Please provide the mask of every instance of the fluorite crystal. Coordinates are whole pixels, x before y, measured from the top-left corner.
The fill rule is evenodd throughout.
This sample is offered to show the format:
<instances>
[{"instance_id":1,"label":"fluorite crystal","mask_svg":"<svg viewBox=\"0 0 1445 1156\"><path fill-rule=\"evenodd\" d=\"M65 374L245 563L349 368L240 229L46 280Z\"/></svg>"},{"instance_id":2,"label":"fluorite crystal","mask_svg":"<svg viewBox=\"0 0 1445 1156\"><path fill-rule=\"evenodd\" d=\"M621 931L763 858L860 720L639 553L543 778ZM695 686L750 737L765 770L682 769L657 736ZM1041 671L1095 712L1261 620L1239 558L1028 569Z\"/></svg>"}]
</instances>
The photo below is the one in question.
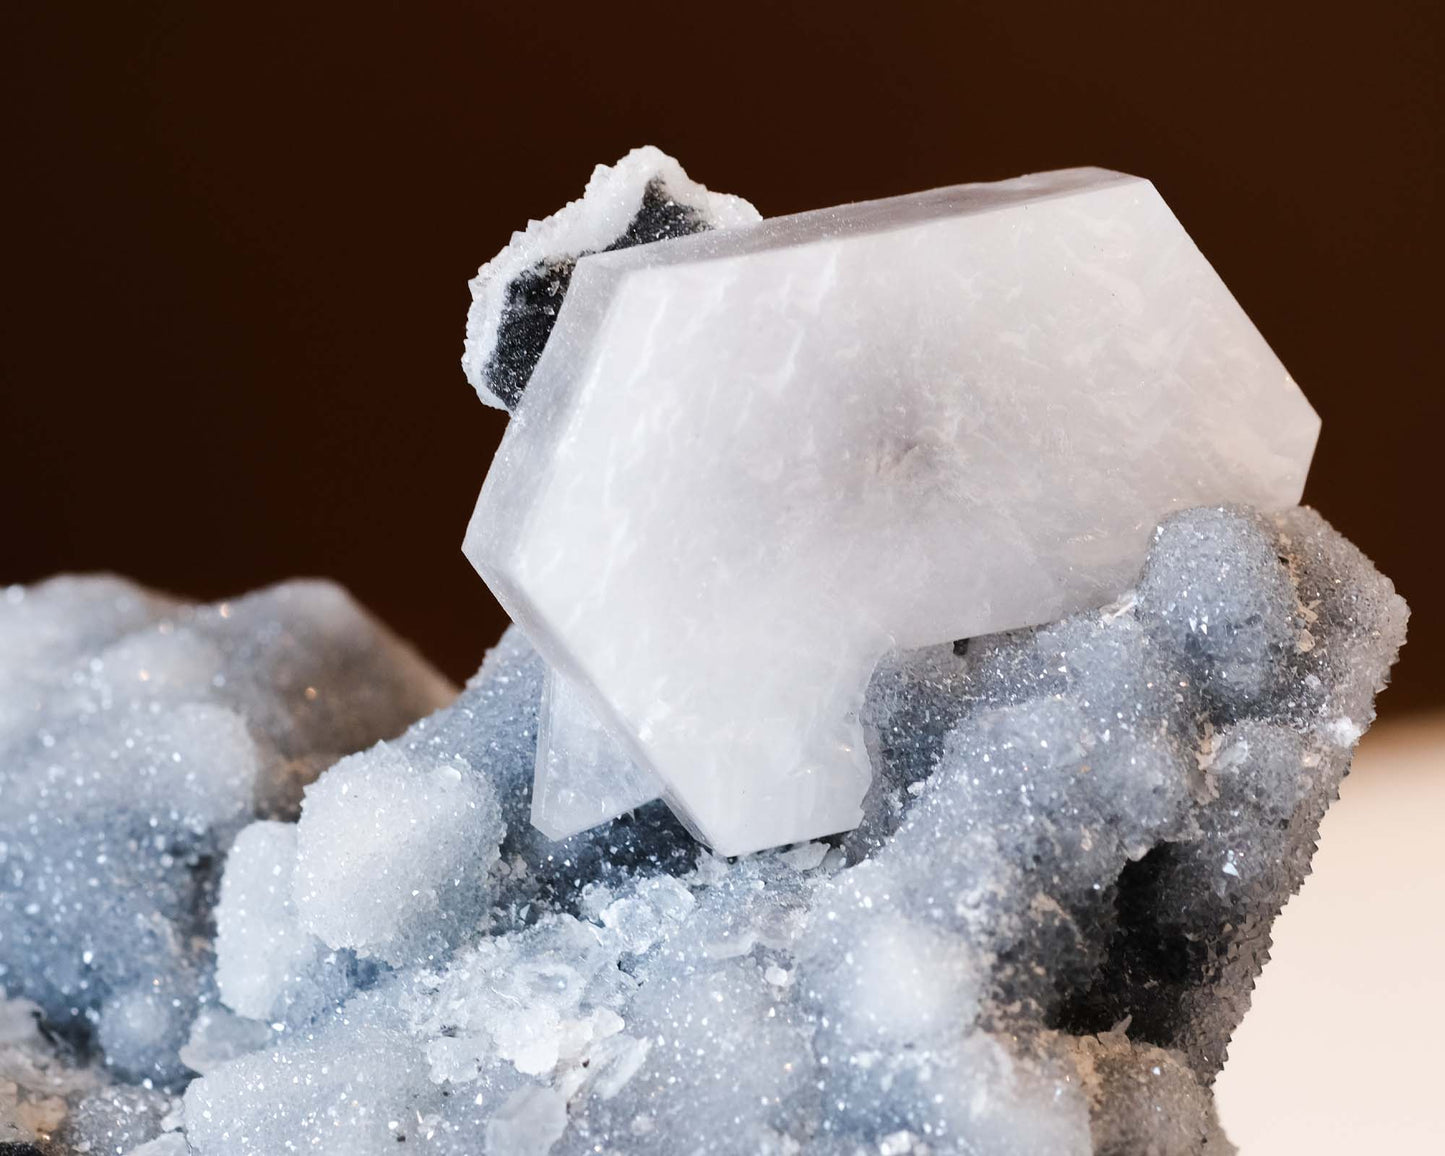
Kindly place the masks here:
<instances>
[{"instance_id":1,"label":"fluorite crystal","mask_svg":"<svg viewBox=\"0 0 1445 1156\"><path fill-rule=\"evenodd\" d=\"M465 551L512 616L695 833L717 851L730 855L854 828L872 775L859 715L870 674L884 652L1027 626L1115 598L1137 572L1154 522L1180 507L1231 500L1271 509L1298 502L1320 423L1299 390L1149 182L1118 173L1083 168L818 211L582 257L492 466L466 537ZM575 820L550 817L541 791L543 827L566 831ZM552 786L566 785L570 762L552 770Z\"/></svg>"}]
</instances>

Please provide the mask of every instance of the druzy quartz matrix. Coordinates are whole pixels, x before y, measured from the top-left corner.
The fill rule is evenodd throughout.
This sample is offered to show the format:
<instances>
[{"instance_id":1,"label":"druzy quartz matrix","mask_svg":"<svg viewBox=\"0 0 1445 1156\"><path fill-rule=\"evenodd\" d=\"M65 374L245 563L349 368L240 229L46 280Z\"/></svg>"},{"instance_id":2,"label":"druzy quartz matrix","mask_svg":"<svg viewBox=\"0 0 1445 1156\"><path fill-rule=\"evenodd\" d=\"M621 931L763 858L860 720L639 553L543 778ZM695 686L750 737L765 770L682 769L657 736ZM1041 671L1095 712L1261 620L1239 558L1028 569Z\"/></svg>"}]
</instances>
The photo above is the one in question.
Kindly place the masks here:
<instances>
[{"instance_id":1,"label":"druzy quartz matrix","mask_svg":"<svg viewBox=\"0 0 1445 1156\"><path fill-rule=\"evenodd\" d=\"M465 366L476 385L514 421L473 527L507 528L519 587L543 609L508 632L460 694L333 586L300 582L201 608L109 578L64 578L0 596L0 1156L396 1156L1216 1156L1230 1152L1209 1092L1269 951L1271 921L1307 873L1314 840L1405 634L1406 606L1364 556L1296 500L1317 424L1297 392L1149 185L1091 169L759 223L750 205L695 185L670 158L645 148L596 173L584 199L526 230L477 276ZM735 858L720 852L785 840L804 821L832 829ZM569 588L600 622L555 614ZM742 592L778 638L737 615ZM766 756L776 790L735 752Z\"/></svg>"}]
</instances>

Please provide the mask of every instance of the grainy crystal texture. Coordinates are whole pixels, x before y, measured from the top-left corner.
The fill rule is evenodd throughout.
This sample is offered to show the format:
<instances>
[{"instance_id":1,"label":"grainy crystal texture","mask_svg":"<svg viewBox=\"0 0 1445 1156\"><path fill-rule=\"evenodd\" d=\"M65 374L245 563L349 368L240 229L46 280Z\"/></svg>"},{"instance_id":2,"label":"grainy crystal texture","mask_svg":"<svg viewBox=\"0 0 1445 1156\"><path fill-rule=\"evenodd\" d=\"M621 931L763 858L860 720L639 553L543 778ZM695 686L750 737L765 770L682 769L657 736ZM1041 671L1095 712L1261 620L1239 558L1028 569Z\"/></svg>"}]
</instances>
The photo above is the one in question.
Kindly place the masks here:
<instances>
[{"instance_id":1,"label":"grainy crystal texture","mask_svg":"<svg viewBox=\"0 0 1445 1156\"><path fill-rule=\"evenodd\" d=\"M847 830L859 824L871 773L861 713L868 678L883 653L1040 623L1117 596L1136 574L1156 520L1175 509L1221 501L1283 508L1299 500L1319 425L1307 401L1150 183L1118 173L1083 168L800 214L583 257L570 272L566 297L489 473L466 538L466 553L537 648L663 789L667 804L715 851L735 854Z\"/></svg>"},{"instance_id":2,"label":"grainy crystal texture","mask_svg":"<svg viewBox=\"0 0 1445 1156\"><path fill-rule=\"evenodd\" d=\"M333 948L346 948L396 964L442 955L484 923L491 899L489 877L504 830L493 788L459 759L433 761L392 744L384 744L341 760L307 790L297 831L292 892L301 924Z\"/></svg>"},{"instance_id":3,"label":"grainy crystal texture","mask_svg":"<svg viewBox=\"0 0 1445 1156\"><path fill-rule=\"evenodd\" d=\"M1151 533L1142 575L1117 601L1037 627L885 656L860 711L875 772L860 826L846 836L727 860L709 853L658 803L556 843L528 823L546 664L513 628L458 698L382 744L364 744L307 787L299 821L263 818L223 836L254 813L238 725L226 711L173 717L179 700L109 697L117 639L211 620L118 583L56 583L8 595L0 628L24 663L5 667L13 738L4 753L5 797L24 800L1 834L0 1152L5 1156L280 1156L678 1156L1228 1156L1209 1090L1268 951L1271 921L1305 875L1319 826L1405 633L1406 609L1387 580L1313 512L1208 507L1175 513ZM412 664L359 622L360 661L311 668L339 704ZM263 686L277 678L275 639L226 666L227 685ZM142 669L175 692L195 650L156 648ZM54 894L83 907L98 934L67 918L16 917ZM138 718L167 744L126 747ZM269 749L276 731L245 723L254 750ZM43 845L30 834L31 814L53 813ZM73 746L96 728L119 727L110 743ZM211 710L209 672L185 692ZM319 633L311 645L335 655L336 636ZM268 717L238 697L236 718ZM311 617L290 603L290 634ZM288 710L307 710L303 683Z\"/></svg>"},{"instance_id":4,"label":"grainy crystal texture","mask_svg":"<svg viewBox=\"0 0 1445 1156\"><path fill-rule=\"evenodd\" d=\"M456 692L437 672L330 583L295 581L212 606L191 606L113 578L86 576L0 590L0 983L7 995L31 1001L51 1034L80 1058L96 1052L116 1074L159 1087L182 1086L192 1073L181 1056L198 1009L217 997L211 919L224 857L238 831L257 816L294 819L304 785L343 754L399 733L414 719L445 704ZM265 875L295 826L272 822L240 855L232 891L245 896L228 928L253 963L265 953L259 934L279 950L262 972L232 968L228 984L252 1016L303 999L298 982L322 983L295 937L277 929L287 897L266 891Z\"/></svg>"},{"instance_id":5,"label":"grainy crystal texture","mask_svg":"<svg viewBox=\"0 0 1445 1156\"><path fill-rule=\"evenodd\" d=\"M482 401L497 408L515 409L552 331L578 258L591 253L619 249L708 230L756 222L760 216L749 203L735 196L713 193L688 177L677 161L651 146L633 150L612 166L597 165L582 197L545 219L532 221L526 230L515 233L506 249L480 268L470 285L474 301L468 316L463 368Z\"/></svg>"}]
</instances>

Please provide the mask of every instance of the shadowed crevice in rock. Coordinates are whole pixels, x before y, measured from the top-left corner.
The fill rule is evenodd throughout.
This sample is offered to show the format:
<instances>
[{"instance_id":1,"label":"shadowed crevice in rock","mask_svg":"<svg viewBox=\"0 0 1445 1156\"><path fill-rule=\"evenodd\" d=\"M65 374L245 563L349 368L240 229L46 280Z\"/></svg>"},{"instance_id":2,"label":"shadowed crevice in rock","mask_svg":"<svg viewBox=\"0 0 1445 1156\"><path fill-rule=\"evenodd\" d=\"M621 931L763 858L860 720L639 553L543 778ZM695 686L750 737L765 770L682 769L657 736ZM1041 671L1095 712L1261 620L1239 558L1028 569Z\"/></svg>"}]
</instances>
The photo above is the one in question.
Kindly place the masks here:
<instances>
[{"instance_id":1,"label":"shadowed crevice in rock","mask_svg":"<svg viewBox=\"0 0 1445 1156\"><path fill-rule=\"evenodd\" d=\"M1088 988L1073 991L1061 1004L1054 1026L1073 1035L1084 1036L1107 1032L1127 1019L1127 1036L1163 1047L1175 1047L1189 1022L1181 995L1203 983L1212 943L1174 921L1161 907L1161 881L1179 855L1176 845L1161 842L1140 859L1126 863L1116 886L1115 905L1118 926L1109 944L1106 959Z\"/></svg>"},{"instance_id":2,"label":"shadowed crevice in rock","mask_svg":"<svg viewBox=\"0 0 1445 1156\"><path fill-rule=\"evenodd\" d=\"M540 262L508 284L496 347L484 370L491 389L510 411L515 410L550 335L576 263L575 259Z\"/></svg>"}]
</instances>

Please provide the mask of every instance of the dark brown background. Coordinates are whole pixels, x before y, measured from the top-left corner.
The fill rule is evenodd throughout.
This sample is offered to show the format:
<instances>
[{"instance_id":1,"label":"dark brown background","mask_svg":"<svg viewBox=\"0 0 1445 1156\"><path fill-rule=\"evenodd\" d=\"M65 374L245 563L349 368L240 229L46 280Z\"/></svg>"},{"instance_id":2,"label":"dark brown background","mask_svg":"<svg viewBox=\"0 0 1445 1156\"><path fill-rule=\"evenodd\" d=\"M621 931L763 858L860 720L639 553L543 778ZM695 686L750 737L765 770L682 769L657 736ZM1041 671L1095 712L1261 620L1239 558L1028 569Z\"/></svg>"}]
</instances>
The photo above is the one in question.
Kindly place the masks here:
<instances>
[{"instance_id":1,"label":"dark brown background","mask_svg":"<svg viewBox=\"0 0 1445 1156\"><path fill-rule=\"evenodd\" d=\"M670 150L703 182L750 197L765 214L1085 162L1151 176L1322 413L1325 427L1307 497L1390 572L1415 608L1411 640L1386 712L1445 703L1439 502L1442 449L1441 4L1351 6L1337 23L1320 4L863 5L363 4L264 9L252 6L7 3L3 19L5 281L0 339L0 581L29 581L58 570L110 568L175 591L211 598L302 572L335 576L460 679L499 633L503 616L458 551L463 529L504 419L478 402L458 370L469 275L521 224L579 194L592 165L648 141Z\"/></svg>"}]
</instances>

